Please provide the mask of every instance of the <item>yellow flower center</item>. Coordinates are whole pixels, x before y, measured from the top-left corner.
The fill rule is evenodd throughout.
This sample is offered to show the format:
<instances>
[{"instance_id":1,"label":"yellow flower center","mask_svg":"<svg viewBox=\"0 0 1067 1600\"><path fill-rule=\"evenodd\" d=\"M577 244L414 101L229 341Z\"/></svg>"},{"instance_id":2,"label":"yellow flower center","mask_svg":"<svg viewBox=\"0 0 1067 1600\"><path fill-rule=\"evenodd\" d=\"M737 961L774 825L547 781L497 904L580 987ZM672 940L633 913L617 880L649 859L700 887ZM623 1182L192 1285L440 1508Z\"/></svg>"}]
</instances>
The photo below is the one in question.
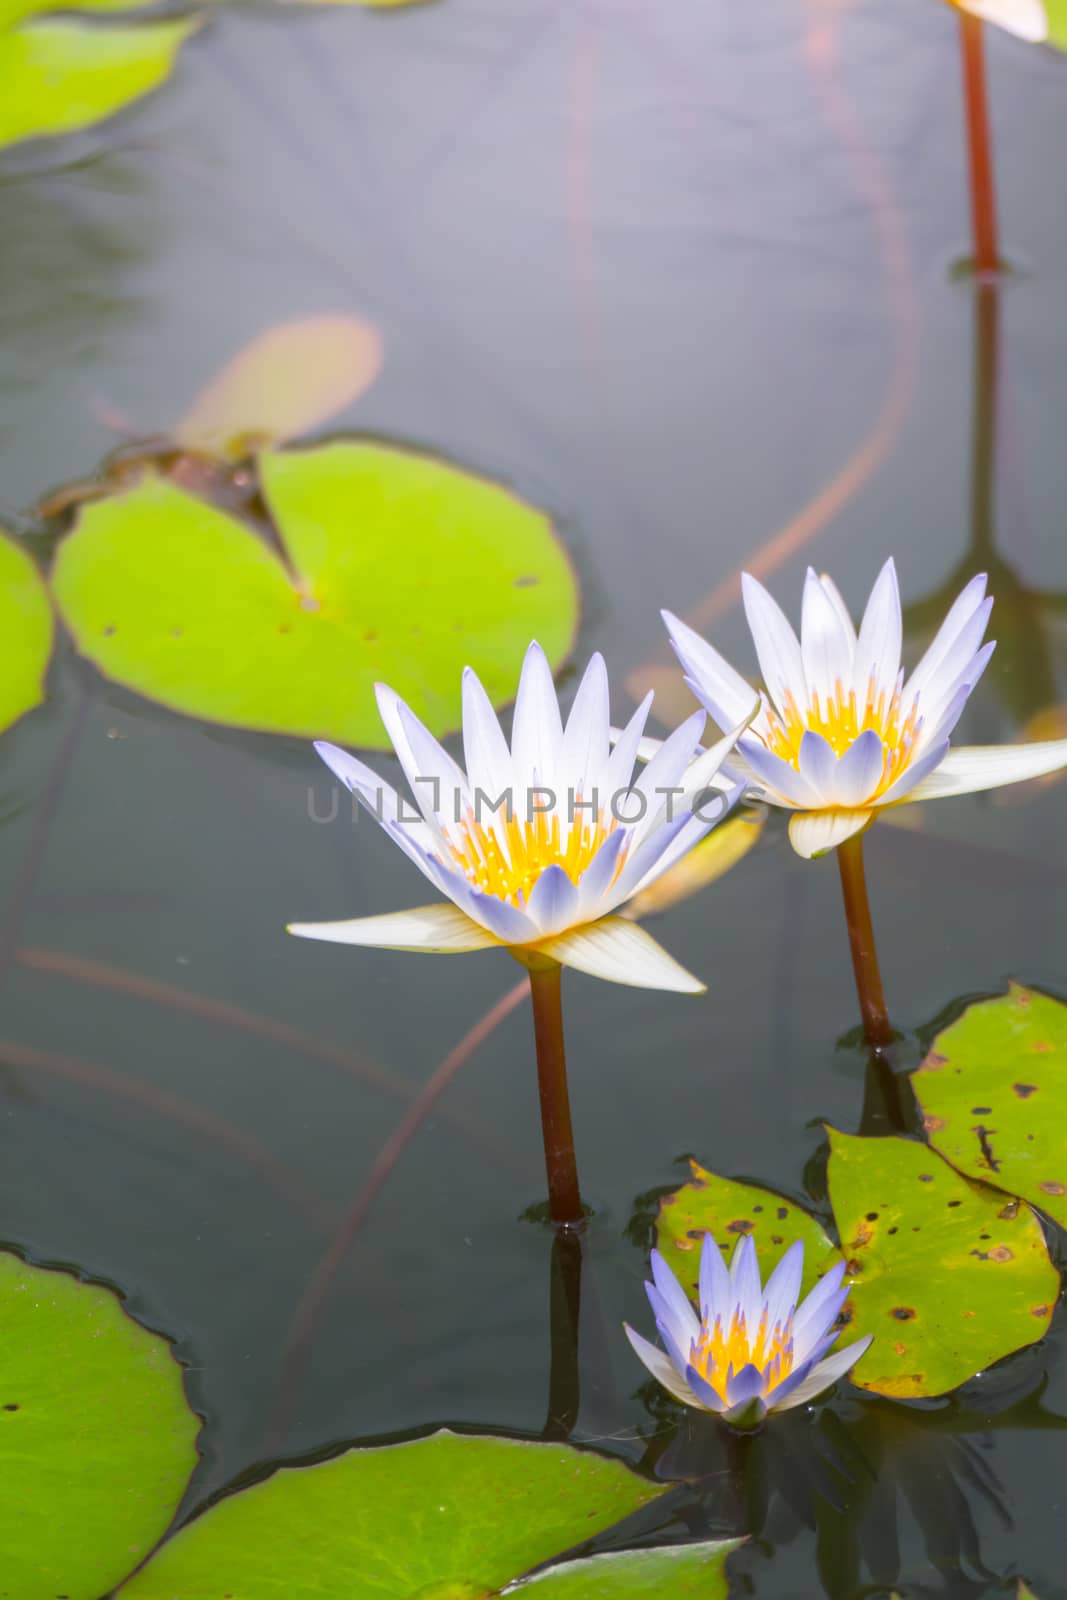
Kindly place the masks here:
<instances>
[{"instance_id":1,"label":"yellow flower center","mask_svg":"<svg viewBox=\"0 0 1067 1600\"><path fill-rule=\"evenodd\" d=\"M722 1319L717 1317L710 1329L705 1325L690 1357L691 1364L723 1400L727 1399L727 1380L730 1369L736 1374L749 1365L755 1366L764 1377L763 1392L767 1392L788 1377L793 1368L792 1315L783 1324L776 1324L773 1330L768 1329L765 1309L754 1338L750 1337L743 1314L736 1312L727 1328L723 1327Z\"/></svg>"},{"instance_id":2,"label":"yellow flower center","mask_svg":"<svg viewBox=\"0 0 1067 1600\"><path fill-rule=\"evenodd\" d=\"M581 811L576 802L575 817L564 838L558 813L543 811L526 821L499 815L487 826L469 811L448 841L456 865L476 889L517 906L524 904L541 875L552 865L559 865L576 885L606 840L620 825L615 816ZM620 850L614 874L618 877L626 851Z\"/></svg>"},{"instance_id":3,"label":"yellow flower center","mask_svg":"<svg viewBox=\"0 0 1067 1600\"><path fill-rule=\"evenodd\" d=\"M858 702L854 689L846 692L840 680L836 682L833 696L821 700L818 692L812 693L809 704L802 713L791 694L786 697L784 717L768 704L756 730L769 750L800 771L800 746L804 733L810 731L823 736L840 758L863 733L872 729L878 736L885 750L884 773L870 799L885 791L907 767L913 755L919 725L918 700L905 708L899 688L889 697L884 688L879 690L872 674L864 701Z\"/></svg>"}]
</instances>

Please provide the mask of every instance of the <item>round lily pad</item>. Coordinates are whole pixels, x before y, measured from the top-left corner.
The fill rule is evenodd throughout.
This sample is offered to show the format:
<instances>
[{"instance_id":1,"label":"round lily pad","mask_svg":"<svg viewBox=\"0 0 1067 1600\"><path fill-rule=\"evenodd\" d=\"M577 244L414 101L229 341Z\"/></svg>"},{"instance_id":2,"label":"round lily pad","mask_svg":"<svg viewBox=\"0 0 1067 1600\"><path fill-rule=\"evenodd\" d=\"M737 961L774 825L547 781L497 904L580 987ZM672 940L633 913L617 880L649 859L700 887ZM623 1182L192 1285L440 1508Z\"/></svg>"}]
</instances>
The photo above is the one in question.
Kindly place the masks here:
<instances>
[{"instance_id":1,"label":"round lily pad","mask_svg":"<svg viewBox=\"0 0 1067 1600\"><path fill-rule=\"evenodd\" d=\"M0 33L0 147L32 137L65 133L97 123L159 86L171 74L179 49L199 25L195 18L174 21L137 23L126 26L92 27L73 21L45 21Z\"/></svg>"},{"instance_id":2,"label":"round lily pad","mask_svg":"<svg viewBox=\"0 0 1067 1600\"><path fill-rule=\"evenodd\" d=\"M83 507L76 528L59 546L51 578L57 603L80 651L106 676L185 714L230 725L388 749L372 692L375 681L387 681L439 736L461 724L461 668L471 664L498 705L513 697L527 643L539 638L554 668L566 657L577 625L578 599L575 577L546 517L498 486L419 454L377 444L349 442L259 457L263 487L285 558L241 522L159 478L148 477L129 492Z\"/></svg>"},{"instance_id":3,"label":"round lily pad","mask_svg":"<svg viewBox=\"0 0 1067 1600\"><path fill-rule=\"evenodd\" d=\"M53 636L52 609L44 583L29 556L14 542L0 534L0 636L3 640L4 662L0 680L0 732L44 699L44 680L51 652Z\"/></svg>"},{"instance_id":4,"label":"round lily pad","mask_svg":"<svg viewBox=\"0 0 1067 1600\"><path fill-rule=\"evenodd\" d=\"M22 1600L100 1600L147 1555L169 1525L197 1461L198 1420L185 1402L181 1372L166 1341L132 1321L113 1292L61 1272L31 1266L14 1254L0 1251L0 1557L0 1593Z\"/></svg>"},{"instance_id":5,"label":"round lily pad","mask_svg":"<svg viewBox=\"0 0 1067 1600\"><path fill-rule=\"evenodd\" d=\"M912 1079L931 1144L961 1171L1026 1199L1067 1228L1067 1005L1015 984L1007 995L972 1004L956 1022L939 1034L926 1058Z\"/></svg>"},{"instance_id":6,"label":"round lily pad","mask_svg":"<svg viewBox=\"0 0 1067 1600\"><path fill-rule=\"evenodd\" d=\"M869 1390L906 1399L947 1393L1004 1356L1041 1338L1048 1328L1060 1288L1059 1276L1050 1260L1038 1220L1027 1205L962 1176L925 1145L901 1138L861 1138L830 1130L828 1189L853 1291L845 1310L847 1340L872 1333L875 1341L852 1375L852 1381Z\"/></svg>"},{"instance_id":7,"label":"round lily pad","mask_svg":"<svg viewBox=\"0 0 1067 1600\"><path fill-rule=\"evenodd\" d=\"M718 1177L693 1161L691 1180L662 1201L657 1222L657 1247L692 1298L696 1299L701 1248L705 1233L711 1233L728 1261L739 1237L748 1234L754 1239L763 1281L792 1243L801 1238L805 1244L802 1292L806 1293L840 1255L818 1222L795 1202L756 1185Z\"/></svg>"},{"instance_id":8,"label":"round lily pad","mask_svg":"<svg viewBox=\"0 0 1067 1600\"><path fill-rule=\"evenodd\" d=\"M185 1528L121 1589L121 1600L275 1600L321 1600L325 1596L361 1600L483 1600L534 1567L584 1541L656 1498L663 1488L644 1481L622 1464L565 1446L460 1436L443 1431L413 1443L355 1450L311 1467L285 1469L217 1504Z\"/></svg>"},{"instance_id":9,"label":"round lily pad","mask_svg":"<svg viewBox=\"0 0 1067 1600\"><path fill-rule=\"evenodd\" d=\"M533 1600L667 1600L686 1600L727 1600L726 1558L743 1541L727 1541L605 1554L551 1568L516 1588L515 1595Z\"/></svg>"}]
</instances>

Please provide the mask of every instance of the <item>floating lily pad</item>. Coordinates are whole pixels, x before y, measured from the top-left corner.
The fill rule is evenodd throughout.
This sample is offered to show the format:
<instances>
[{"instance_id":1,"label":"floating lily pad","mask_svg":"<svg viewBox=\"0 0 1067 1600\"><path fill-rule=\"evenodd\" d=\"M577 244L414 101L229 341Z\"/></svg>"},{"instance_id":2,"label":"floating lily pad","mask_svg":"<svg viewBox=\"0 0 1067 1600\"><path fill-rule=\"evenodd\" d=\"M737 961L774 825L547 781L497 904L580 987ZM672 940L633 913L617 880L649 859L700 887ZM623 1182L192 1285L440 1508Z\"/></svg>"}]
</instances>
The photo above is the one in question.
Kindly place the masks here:
<instances>
[{"instance_id":1,"label":"floating lily pad","mask_svg":"<svg viewBox=\"0 0 1067 1600\"><path fill-rule=\"evenodd\" d=\"M58 606L81 651L105 676L185 714L242 727L389 749L372 693L375 681L387 681L439 735L461 724L461 668L473 665L497 705L513 696L527 643L537 637L555 668L572 645L579 601L573 572L545 517L496 485L415 453L370 443L341 443L317 449L260 457L263 486L289 565L242 523L164 481L149 477L129 492L83 508L76 529L60 544L51 579Z\"/></svg>"},{"instance_id":2,"label":"floating lily pad","mask_svg":"<svg viewBox=\"0 0 1067 1600\"><path fill-rule=\"evenodd\" d=\"M121 1591L122 1600L216 1600L227 1593L248 1600L319 1600L328 1595L354 1600L482 1600L532 1568L586 1540L650 1502L663 1492L621 1464L563 1446L460 1436L444 1431L412 1443L356 1450L311 1467L280 1470L265 1481L221 1501L179 1533Z\"/></svg>"},{"instance_id":3,"label":"floating lily pad","mask_svg":"<svg viewBox=\"0 0 1067 1600\"><path fill-rule=\"evenodd\" d=\"M199 25L195 17L183 20L102 27L84 26L74 21L40 22L0 34L0 147L32 137L65 133L97 123L159 86L172 71L179 49Z\"/></svg>"},{"instance_id":4,"label":"floating lily pad","mask_svg":"<svg viewBox=\"0 0 1067 1600\"><path fill-rule=\"evenodd\" d=\"M152 1549L172 1519L197 1460L196 1441L199 1424L185 1401L181 1372L166 1342L129 1319L114 1293L63 1273L30 1266L13 1254L0 1252L0 1552L0 1592L18 1600L100 1600Z\"/></svg>"},{"instance_id":5,"label":"floating lily pad","mask_svg":"<svg viewBox=\"0 0 1067 1600\"><path fill-rule=\"evenodd\" d=\"M244 347L201 392L175 431L175 441L187 449L237 460L264 446L282 443L311 431L344 409L368 388L380 371L382 360L381 340L371 324L349 315L324 315L297 319L271 327Z\"/></svg>"},{"instance_id":6,"label":"floating lily pad","mask_svg":"<svg viewBox=\"0 0 1067 1600\"><path fill-rule=\"evenodd\" d=\"M687 1291L696 1300L700 1253L705 1233L711 1232L728 1260L740 1236L749 1234L755 1243L763 1281L794 1240L802 1239L805 1246L803 1293L839 1258L839 1253L818 1222L795 1202L756 1185L726 1179L709 1172L693 1160L691 1180L662 1201L657 1222L657 1246Z\"/></svg>"},{"instance_id":7,"label":"floating lily pad","mask_svg":"<svg viewBox=\"0 0 1067 1600\"><path fill-rule=\"evenodd\" d=\"M527 1581L514 1591L518 1598L529 1594L530 1600L667 1600L686 1600L729 1600L725 1570L726 1557L744 1541L729 1541L607 1554L555 1567Z\"/></svg>"},{"instance_id":8,"label":"floating lily pad","mask_svg":"<svg viewBox=\"0 0 1067 1600\"><path fill-rule=\"evenodd\" d=\"M51 652L53 635L52 608L43 582L32 560L17 544L0 534L0 637L3 641L4 660L0 680L0 732L44 699L44 681Z\"/></svg>"},{"instance_id":9,"label":"floating lily pad","mask_svg":"<svg viewBox=\"0 0 1067 1600\"><path fill-rule=\"evenodd\" d=\"M829 1193L852 1287L848 1337L874 1334L874 1343L851 1377L859 1386L887 1395L908 1398L946 1393L1002 1357L1041 1338L1047 1330L1060 1289L1059 1277L1049 1258L1039 1222L1028 1206L964 1177L923 1144L899 1138L860 1138L830 1130Z\"/></svg>"},{"instance_id":10,"label":"floating lily pad","mask_svg":"<svg viewBox=\"0 0 1067 1600\"><path fill-rule=\"evenodd\" d=\"M0 0L0 27L9 28L31 16L52 12L66 12L111 13L132 11L150 4L152 0Z\"/></svg>"},{"instance_id":11,"label":"floating lily pad","mask_svg":"<svg viewBox=\"0 0 1067 1600\"><path fill-rule=\"evenodd\" d=\"M972 1005L935 1039L932 1049L912 1079L931 1143L958 1169L1029 1201L1067 1228L1067 1005L1015 984L1006 995Z\"/></svg>"}]
</instances>

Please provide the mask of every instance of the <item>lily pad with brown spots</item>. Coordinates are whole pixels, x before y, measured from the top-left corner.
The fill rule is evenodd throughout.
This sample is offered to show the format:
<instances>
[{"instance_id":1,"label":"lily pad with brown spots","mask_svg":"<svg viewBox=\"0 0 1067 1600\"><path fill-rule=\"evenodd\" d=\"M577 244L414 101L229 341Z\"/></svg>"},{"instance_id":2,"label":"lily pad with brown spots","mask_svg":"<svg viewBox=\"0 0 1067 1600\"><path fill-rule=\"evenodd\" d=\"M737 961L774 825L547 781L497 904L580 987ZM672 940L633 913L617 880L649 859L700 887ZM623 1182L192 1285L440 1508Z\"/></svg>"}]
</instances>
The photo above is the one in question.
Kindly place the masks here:
<instances>
[{"instance_id":1,"label":"lily pad with brown spots","mask_svg":"<svg viewBox=\"0 0 1067 1600\"><path fill-rule=\"evenodd\" d=\"M1060 1288L1059 1275L1050 1260L1039 1221L1028 1206L986 1185L969 1181L924 1144L901 1138L862 1138L829 1130L831 1149L828 1171L829 1193L853 1291L847 1306L849 1338L872 1334L875 1341L851 1376L860 1387L893 1397L912 1398L945 1394L1003 1357L1040 1339L1048 1328Z\"/></svg>"},{"instance_id":2,"label":"lily pad with brown spots","mask_svg":"<svg viewBox=\"0 0 1067 1600\"><path fill-rule=\"evenodd\" d=\"M971 1005L956 1022L942 1032L912 1080L931 1143L961 1171L1022 1197L1067 1227L1067 1005L1020 985L1012 985L1008 994Z\"/></svg>"},{"instance_id":3,"label":"lily pad with brown spots","mask_svg":"<svg viewBox=\"0 0 1067 1600\"><path fill-rule=\"evenodd\" d=\"M728 1260L739 1238L748 1233L754 1240L763 1280L792 1243L801 1238L805 1246L803 1292L807 1292L838 1258L837 1249L816 1220L794 1201L756 1185L720 1177L692 1161L692 1179L661 1202L657 1226L657 1246L684 1287L695 1299L702 1243L705 1233L711 1233Z\"/></svg>"}]
</instances>

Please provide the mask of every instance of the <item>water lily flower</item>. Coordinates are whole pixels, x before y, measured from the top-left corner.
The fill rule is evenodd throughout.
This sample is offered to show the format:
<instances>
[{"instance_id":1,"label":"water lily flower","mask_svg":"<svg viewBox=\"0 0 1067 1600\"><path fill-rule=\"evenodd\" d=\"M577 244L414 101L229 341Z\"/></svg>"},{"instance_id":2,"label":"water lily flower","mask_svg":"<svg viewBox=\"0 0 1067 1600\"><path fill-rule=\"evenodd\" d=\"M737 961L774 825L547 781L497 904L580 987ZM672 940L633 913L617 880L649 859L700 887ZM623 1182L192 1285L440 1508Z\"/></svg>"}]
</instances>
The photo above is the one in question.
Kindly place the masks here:
<instances>
[{"instance_id":1,"label":"water lily flower","mask_svg":"<svg viewBox=\"0 0 1067 1600\"><path fill-rule=\"evenodd\" d=\"M699 1266L699 1315L660 1252L651 1251L653 1281L645 1286L666 1355L625 1324L632 1348L649 1371L674 1396L689 1406L722 1415L732 1425L749 1428L758 1425L769 1411L790 1409L815 1399L849 1371L872 1344L869 1336L829 1355L840 1331L833 1328L850 1290L841 1286L846 1264L839 1260L798 1305L805 1247L799 1239L785 1253L763 1288L754 1241L746 1234L737 1241L728 1270L712 1234L705 1234Z\"/></svg>"},{"instance_id":2,"label":"water lily flower","mask_svg":"<svg viewBox=\"0 0 1067 1600\"><path fill-rule=\"evenodd\" d=\"M677 862L727 811L742 789L733 781L710 802L705 799L739 729L694 761L706 717L700 711L674 732L635 780L634 767L653 695L649 694L611 749L608 675L601 655L592 656L564 725L546 655L535 642L526 654L517 695L510 747L479 678L469 667L463 677L464 772L399 696L382 684L377 689L379 710L414 797L413 806L360 761L330 743L316 743L318 753L446 901L406 911L337 922L292 924L289 931L300 936L355 945L450 953L505 946L525 960L543 958L617 983L697 993L705 987L672 958L642 927L611 914ZM754 714L757 704L750 693L740 721Z\"/></svg>"},{"instance_id":3,"label":"water lily flower","mask_svg":"<svg viewBox=\"0 0 1067 1600\"><path fill-rule=\"evenodd\" d=\"M739 739L732 765L740 768L763 800L791 811L789 834L795 851L808 858L826 853L861 831L886 807L984 790L1043 775L1067 766L1067 740L987 747L950 747L950 737L995 647L982 642L992 605L985 574L972 578L955 601L932 642L909 678L901 668L902 622L896 569L891 558L878 575L857 633L836 585L808 568L804 589L800 640L770 593L748 573L743 576L743 601L765 685L759 714ZM663 612L668 632L691 689L721 727L733 725L750 702L752 688L702 637L671 613Z\"/></svg>"}]
</instances>

